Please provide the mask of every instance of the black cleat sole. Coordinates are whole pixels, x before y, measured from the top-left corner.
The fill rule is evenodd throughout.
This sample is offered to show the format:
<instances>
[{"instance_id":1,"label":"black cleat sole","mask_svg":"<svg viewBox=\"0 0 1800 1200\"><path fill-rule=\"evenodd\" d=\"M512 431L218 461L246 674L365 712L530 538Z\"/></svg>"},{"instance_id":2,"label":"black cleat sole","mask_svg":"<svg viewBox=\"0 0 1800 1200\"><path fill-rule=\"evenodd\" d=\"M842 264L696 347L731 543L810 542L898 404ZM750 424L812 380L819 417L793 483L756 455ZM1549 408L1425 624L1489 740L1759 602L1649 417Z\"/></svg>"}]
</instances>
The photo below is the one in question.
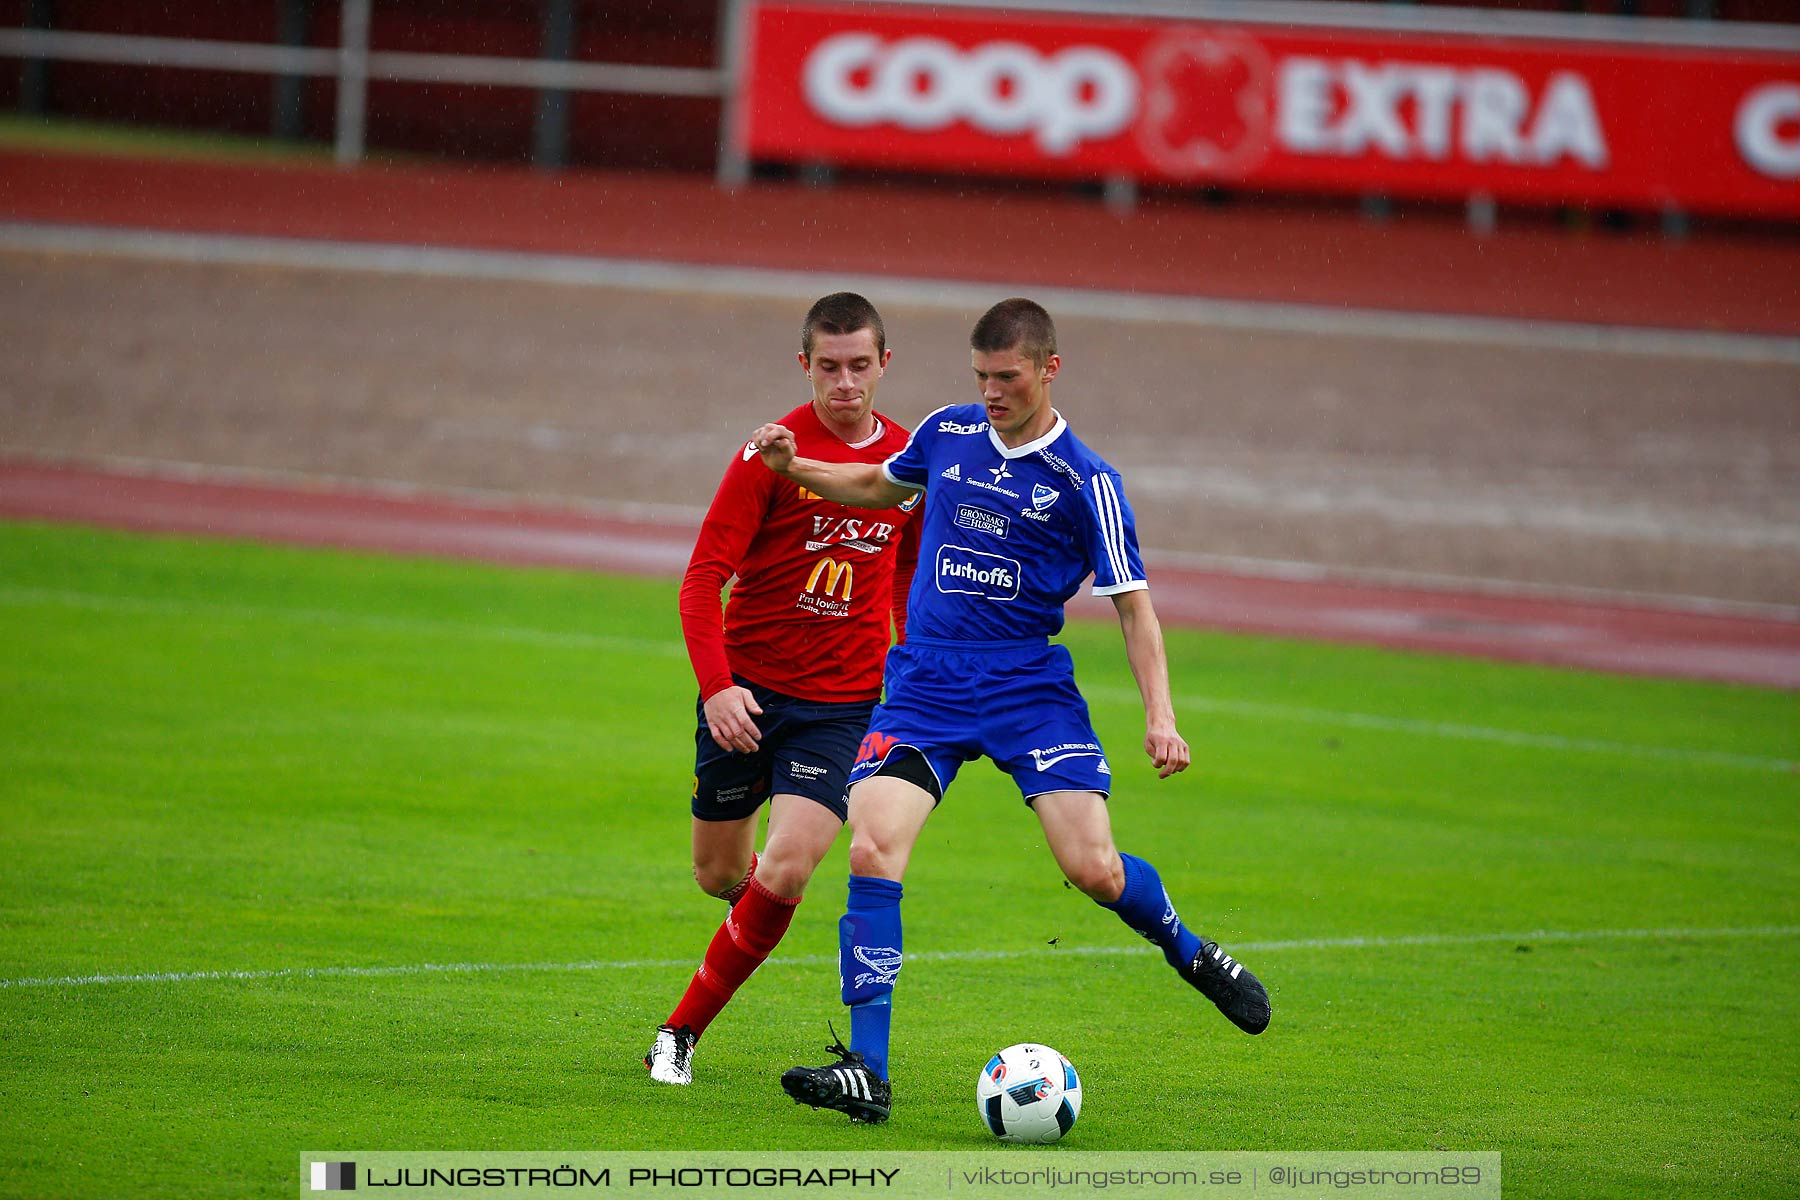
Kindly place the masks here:
<instances>
[{"instance_id":1,"label":"black cleat sole","mask_svg":"<svg viewBox=\"0 0 1800 1200\"><path fill-rule=\"evenodd\" d=\"M1266 1030L1271 1021L1272 1007L1266 988L1256 976L1226 955L1208 962L1208 947L1218 956L1217 943L1206 943L1194 962L1182 973L1184 978L1214 1004L1231 1023L1245 1033L1254 1036ZM1230 973L1235 968L1235 976Z\"/></svg>"},{"instance_id":2,"label":"black cleat sole","mask_svg":"<svg viewBox=\"0 0 1800 1200\"><path fill-rule=\"evenodd\" d=\"M889 1120L890 1107L844 1095L836 1085L822 1081L817 1071L798 1067L787 1070L781 1078L782 1087L797 1103L844 1113L855 1123L879 1124Z\"/></svg>"}]
</instances>

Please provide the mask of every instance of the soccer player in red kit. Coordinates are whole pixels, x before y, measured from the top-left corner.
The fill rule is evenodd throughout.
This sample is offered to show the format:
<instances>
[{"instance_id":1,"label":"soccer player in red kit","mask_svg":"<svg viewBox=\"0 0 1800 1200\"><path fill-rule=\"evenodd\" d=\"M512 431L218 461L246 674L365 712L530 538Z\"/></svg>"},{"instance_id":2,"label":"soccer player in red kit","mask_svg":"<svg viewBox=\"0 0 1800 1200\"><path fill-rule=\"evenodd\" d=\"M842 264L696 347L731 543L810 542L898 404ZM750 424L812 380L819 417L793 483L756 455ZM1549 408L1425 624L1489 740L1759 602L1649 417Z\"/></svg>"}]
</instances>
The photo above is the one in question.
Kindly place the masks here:
<instances>
[{"instance_id":1,"label":"soccer player in red kit","mask_svg":"<svg viewBox=\"0 0 1800 1200\"><path fill-rule=\"evenodd\" d=\"M699 686L692 833L693 870L699 887L733 905L681 1000L658 1032L644 1062L655 1082L689 1084L693 1047L706 1028L783 937L808 881L845 821L848 773L879 693L890 633L903 640L906 601L918 545L909 525L918 495L891 509L872 511L831 503L769 471L753 444L735 453L704 522L680 591L681 623ZM799 362L811 385L812 400L781 419L809 458L878 464L907 445L908 431L873 410L874 393L891 357L880 316L866 298L838 292L814 303L803 325ZM759 812L770 804L767 838L760 856L753 852ZM722 625L720 589L735 576Z\"/></svg>"}]
</instances>

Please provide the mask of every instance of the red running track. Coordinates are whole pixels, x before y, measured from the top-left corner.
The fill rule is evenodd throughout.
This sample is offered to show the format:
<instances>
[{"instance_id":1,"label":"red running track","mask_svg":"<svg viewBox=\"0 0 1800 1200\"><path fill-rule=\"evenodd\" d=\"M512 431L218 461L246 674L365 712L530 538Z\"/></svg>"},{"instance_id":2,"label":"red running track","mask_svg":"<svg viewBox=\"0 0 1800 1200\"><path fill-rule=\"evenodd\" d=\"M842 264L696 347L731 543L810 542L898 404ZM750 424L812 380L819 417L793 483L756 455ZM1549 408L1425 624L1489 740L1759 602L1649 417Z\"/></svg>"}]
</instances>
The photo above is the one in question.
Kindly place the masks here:
<instances>
[{"instance_id":1,"label":"red running track","mask_svg":"<svg viewBox=\"0 0 1800 1200\"><path fill-rule=\"evenodd\" d=\"M1800 690L1800 621L1691 612L1541 597L1424 590L1345 582L1281 580L1153 565L1155 601L1164 623L1400 648L1632 674L1725 681ZM0 462L0 517L82 523L109 527L662 576L681 572L694 538L694 527L664 522L622 520L580 511L480 503L429 494L405 495L342 487L327 489L110 472L84 468ZM1075 616L1110 615L1107 603L1086 597L1070 607Z\"/></svg>"},{"instance_id":2,"label":"red running track","mask_svg":"<svg viewBox=\"0 0 1800 1200\"><path fill-rule=\"evenodd\" d=\"M1786 335L1800 334L1800 238L1704 233L1676 242L1653 233L1567 232L1534 222L1478 238L1444 215L1410 215L1381 223L1317 208L1214 207L1173 199L1154 200L1121 217L1091 199L1038 192L932 189L862 184L815 190L798 184L759 183L732 194L690 174L550 174L512 168L278 166L0 151L0 221L529 252L800 270L852 253L859 273L1406 311Z\"/></svg>"}]
</instances>

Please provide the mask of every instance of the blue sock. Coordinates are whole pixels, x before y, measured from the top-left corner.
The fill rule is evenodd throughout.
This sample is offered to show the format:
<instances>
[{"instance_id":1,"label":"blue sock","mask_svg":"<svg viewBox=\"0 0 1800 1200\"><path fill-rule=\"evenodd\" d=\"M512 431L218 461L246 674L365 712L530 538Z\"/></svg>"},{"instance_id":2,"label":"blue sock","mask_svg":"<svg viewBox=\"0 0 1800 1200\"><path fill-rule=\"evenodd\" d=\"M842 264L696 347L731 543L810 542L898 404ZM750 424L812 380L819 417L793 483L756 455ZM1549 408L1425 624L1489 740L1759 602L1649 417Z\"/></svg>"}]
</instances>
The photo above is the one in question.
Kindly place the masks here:
<instances>
[{"instance_id":1,"label":"blue sock","mask_svg":"<svg viewBox=\"0 0 1800 1200\"><path fill-rule=\"evenodd\" d=\"M840 922L840 968L843 1002L851 1007L851 1048L861 1053L869 1067L883 1079L888 1078L888 1055L891 1019L891 996L902 961L900 905L902 886L898 881L853 875L849 879L848 909Z\"/></svg>"},{"instance_id":2,"label":"blue sock","mask_svg":"<svg viewBox=\"0 0 1800 1200\"><path fill-rule=\"evenodd\" d=\"M1147 862L1130 854L1120 853L1125 875L1125 888L1118 900L1101 905L1112 910L1129 926L1162 949L1167 961L1178 969L1185 968L1198 951L1202 939L1182 924L1155 868Z\"/></svg>"}]
</instances>

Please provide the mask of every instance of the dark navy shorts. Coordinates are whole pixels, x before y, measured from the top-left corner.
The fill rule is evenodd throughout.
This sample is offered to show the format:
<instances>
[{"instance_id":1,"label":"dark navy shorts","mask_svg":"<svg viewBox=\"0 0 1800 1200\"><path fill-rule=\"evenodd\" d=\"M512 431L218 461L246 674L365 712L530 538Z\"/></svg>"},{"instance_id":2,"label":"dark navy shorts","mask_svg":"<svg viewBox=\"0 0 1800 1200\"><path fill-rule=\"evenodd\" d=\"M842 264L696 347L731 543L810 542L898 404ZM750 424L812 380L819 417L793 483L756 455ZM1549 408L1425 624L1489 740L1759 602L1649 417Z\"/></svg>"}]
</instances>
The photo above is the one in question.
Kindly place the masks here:
<instances>
[{"instance_id":1,"label":"dark navy shorts","mask_svg":"<svg viewBox=\"0 0 1800 1200\"><path fill-rule=\"evenodd\" d=\"M735 677L734 682L750 690L764 712L752 718L762 733L757 752L746 754L723 750L713 741L705 718L703 698L696 698L696 757L692 814L704 821L730 821L753 815L773 794L796 794L819 802L842 820L847 816L846 796L849 770L874 708L874 701L824 702L802 700Z\"/></svg>"},{"instance_id":2,"label":"dark navy shorts","mask_svg":"<svg viewBox=\"0 0 1800 1200\"><path fill-rule=\"evenodd\" d=\"M962 763L986 756L1013 779L1026 801L1052 791L1092 791L1110 795L1111 770L1091 723L1087 706L1075 684L1072 661L1066 647L1039 639L1012 642L960 642L910 637L905 644L891 648L886 663L884 700L874 711L851 774L852 784L877 773L890 756L903 751L923 756L943 792L948 789Z\"/></svg>"}]
</instances>

